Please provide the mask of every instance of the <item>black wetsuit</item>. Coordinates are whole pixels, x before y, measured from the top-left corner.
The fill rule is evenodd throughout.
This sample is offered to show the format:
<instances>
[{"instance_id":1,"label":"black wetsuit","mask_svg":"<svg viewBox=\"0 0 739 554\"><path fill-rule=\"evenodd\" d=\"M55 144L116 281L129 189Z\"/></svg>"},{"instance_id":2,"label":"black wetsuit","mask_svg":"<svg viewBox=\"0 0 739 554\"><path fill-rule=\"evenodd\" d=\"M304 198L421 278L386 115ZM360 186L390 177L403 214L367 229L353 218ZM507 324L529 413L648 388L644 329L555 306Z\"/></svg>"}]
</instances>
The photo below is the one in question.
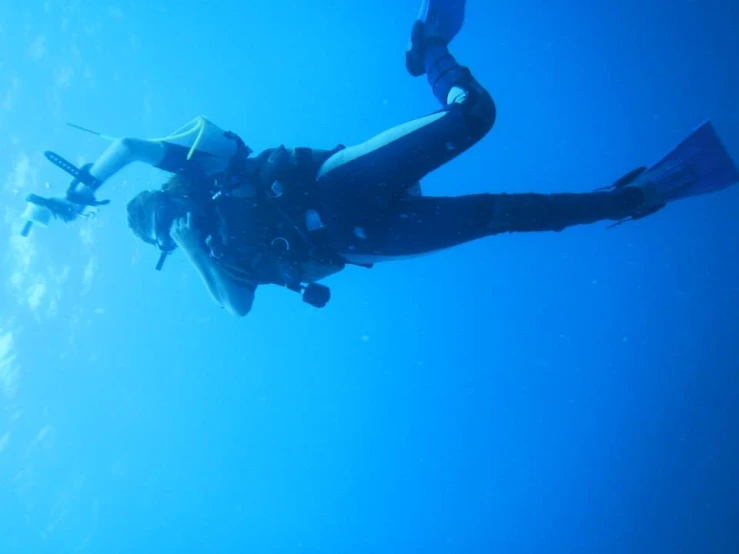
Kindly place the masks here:
<instances>
[{"instance_id":1,"label":"black wetsuit","mask_svg":"<svg viewBox=\"0 0 739 554\"><path fill-rule=\"evenodd\" d=\"M603 192L544 194L481 194L451 197L408 196L407 188L428 174L461 154L485 136L495 123L496 109L492 96L476 81L467 68L458 65L444 48L427 78L444 108L439 111L382 134L363 144L347 149L328 162L317 178L323 201L322 212L332 249L346 255L360 256L397 257L427 253L500 233L538 231L558 231L570 226L605 220L618 220L631 216L643 200L639 190L630 188Z\"/></svg>"}]
</instances>

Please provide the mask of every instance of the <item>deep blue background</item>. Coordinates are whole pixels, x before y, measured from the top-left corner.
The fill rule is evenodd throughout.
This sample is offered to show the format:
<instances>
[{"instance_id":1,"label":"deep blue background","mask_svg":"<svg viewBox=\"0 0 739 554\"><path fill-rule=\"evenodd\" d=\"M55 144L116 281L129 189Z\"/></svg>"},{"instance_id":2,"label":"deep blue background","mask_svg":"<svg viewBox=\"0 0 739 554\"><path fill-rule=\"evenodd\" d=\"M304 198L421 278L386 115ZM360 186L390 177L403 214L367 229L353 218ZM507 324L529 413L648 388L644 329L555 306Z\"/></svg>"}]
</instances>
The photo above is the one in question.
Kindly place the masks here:
<instances>
[{"instance_id":1,"label":"deep blue background","mask_svg":"<svg viewBox=\"0 0 739 554\"><path fill-rule=\"evenodd\" d=\"M35 232L28 241L17 237L26 192L62 193L67 180L41 157L49 147L79 163L95 158L107 144L64 126L68 120L115 135L162 136L200 113L242 135L255 150L278 145L328 147L359 142L390 126L437 108L425 82L407 77L402 59L417 0L374 1L120 2L9 0L0 5L0 165L4 214L0 300L0 553L79 552L674 552L731 553L739 552L739 446L739 343L735 338L739 308L739 188L674 205L653 217L609 231L596 224L559 233L497 237L425 258L364 270L354 268L330 279L335 298L326 310L313 310L284 289L260 289L253 313L239 321L215 306L182 256L173 257L162 274L153 270L157 255L126 230L124 204L130 196L165 177L142 166L127 168L105 188L114 203L92 221ZM451 195L487 191L581 191L608 183L636 165L653 162L706 117L739 127L738 9L721 0L626 0L616 3L469 0L467 24L452 48L496 97L500 115L494 131L477 147L424 181L426 194Z\"/></svg>"}]
</instances>

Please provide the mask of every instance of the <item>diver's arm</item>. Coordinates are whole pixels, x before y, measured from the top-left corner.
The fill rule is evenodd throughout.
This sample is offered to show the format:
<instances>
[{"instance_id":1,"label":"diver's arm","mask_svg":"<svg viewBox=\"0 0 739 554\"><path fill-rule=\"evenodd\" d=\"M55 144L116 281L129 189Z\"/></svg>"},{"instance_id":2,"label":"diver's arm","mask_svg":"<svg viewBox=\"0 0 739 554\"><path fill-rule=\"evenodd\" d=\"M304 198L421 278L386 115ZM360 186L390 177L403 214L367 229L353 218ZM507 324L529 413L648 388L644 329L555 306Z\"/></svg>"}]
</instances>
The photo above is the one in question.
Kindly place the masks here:
<instances>
[{"instance_id":1,"label":"diver's arm","mask_svg":"<svg viewBox=\"0 0 739 554\"><path fill-rule=\"evenodd\" d=\"M196 246L182 249L200 276L214 300L232 314L238 317L246 316L251 309L255 293L250 289L238 285L226 275L222 270L212 259L203 247Z\"/></svg>"},{"instance_id":2,"label":"diver's arm","mask_svg":"<svg viewBox=\"0 0 739 554\"><path fill-rule=\"evenodd\" d=\"M129 164L136 161L143 162L154 167L163 161L166 153L166 143L132 138L122 138L114 141L94 163L90 170L90 174L102 184L116 173Z\"/></svg>"},{"instance_id":3,"label":"diver's arm","mask_svg":"<svg viewBox=\"0 0 739 554\"><path fill-rule=\"evenodd\" d=\"M174 242L181 248L200 276L214 300L232 314L238 317L242 317L248 314L253 304L254 290L239 285L235 282L213 261L200 238L199 233L192 228L190 213L186 217L174 222L170 235Z\"/></svg>"},{"instance_id":4,"label":"diver's arm","mask_svg":"<svg viewBox=\"0 0 739 554\"><path fill-rule=\"evenodd\" d=\"M164 160L167 153L167 147L165 143L133 138L122 138L114 140L109 146L98 158L89 169L89 173L96 181L93 186L88 186L82 183L78 184L75 193L83 198L94 199L95 191L120 170L134 162L142 162L155 167Z\"/></svg>"}]
</instances>

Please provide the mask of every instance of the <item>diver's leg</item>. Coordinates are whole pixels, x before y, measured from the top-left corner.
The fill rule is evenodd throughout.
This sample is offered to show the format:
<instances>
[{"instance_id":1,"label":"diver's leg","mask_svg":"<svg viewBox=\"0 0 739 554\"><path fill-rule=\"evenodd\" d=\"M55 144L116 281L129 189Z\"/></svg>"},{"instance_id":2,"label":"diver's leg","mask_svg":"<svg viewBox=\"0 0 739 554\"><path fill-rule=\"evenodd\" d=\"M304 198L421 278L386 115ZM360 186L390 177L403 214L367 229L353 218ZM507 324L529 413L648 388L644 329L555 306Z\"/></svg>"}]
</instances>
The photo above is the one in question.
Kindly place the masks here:
<instances>
[{"instance_id":1,"label":"diver's leg","mask_svg":"<svg viewBox=\"0 0 739 554\"><path fill-rule=\"evenodd\" d=\"M344 187L349 186L353 192L363 189L376 188L378 193L383 188L391 193L412 186L432 171L452 160L484 137L492 126L495 118L495 108L491 96L470 77L464 89L460 88L447 107L428 116L414 120L384 132L361 144L339 151L325 162L318 173L318 182L323 188Z\"/></svg>"},{"instance_id":2,"label":"diver's leg","mask_svg":"<svg viewBox=\"0 0 739 554\"><path fill-rule=\"evenodd\" d=\"M645 201L642 193L636 189L625 189L614 191L585 193L539 194L484 194L455 197L425 197L402 200L398 209L378 220L375 226L364 227L347 235L347 243L337 248L348 260L367 261L366 255L391 258L425 254L455 246L489 236L508 232L561 231L567 227L607 220L620 220L635 214Z\"/></svg>"},{"instance_id":3,"label":"diver's leg","mask_svg":"<svg viewBox=\"0 0 739 554\"><path fill-rule=\"evenodd\" d=\"M383 189L391 194L413 185L430 172L453 159L484 137L496 121L496 109L492 97L477 81L466 67L459 65L449 52L444 40L436 36L422 38L424 71L434 94L442 106L441 110L386 131L361 144L341 150L324 163L318 174L319 183L333 192L341 193L342 187L350 187L353 193L362 188L381 194Z\"/></svg>"}]
</instances>

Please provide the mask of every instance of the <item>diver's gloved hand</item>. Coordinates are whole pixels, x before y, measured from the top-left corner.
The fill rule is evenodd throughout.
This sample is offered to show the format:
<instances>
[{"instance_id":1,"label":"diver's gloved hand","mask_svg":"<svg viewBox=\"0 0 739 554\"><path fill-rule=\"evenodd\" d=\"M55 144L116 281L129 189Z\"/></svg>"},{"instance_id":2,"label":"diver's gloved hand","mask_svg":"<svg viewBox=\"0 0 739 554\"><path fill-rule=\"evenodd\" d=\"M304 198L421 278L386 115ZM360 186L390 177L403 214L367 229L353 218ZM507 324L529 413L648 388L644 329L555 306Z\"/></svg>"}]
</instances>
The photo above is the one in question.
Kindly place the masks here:
<instances>
[{"instance_id":1,"label":"diver's gloved hand","mask_svg":"<svg viewBox=\"0 0 739 554\"><path fill-rule=\"evenodd\" d=\"M111 202L108 200L98 201L95 197L95 191L103 184L89 172L94 164L88 163L79 168L72 166L68 162L57 155L51 154L56 163L59 164L68 172L73 174L74 178L68 186L66 196L69 201L83 206L94 207L105 205Z\"/></svg>"},{"instance_id":2,"label":"diver's gloved hand","mask_svg":"<svg viewBox=\"0 0 739 554\"><path fill-rule=\"evenodd\" d=\"M73 221L83 214L85 207L79 204L74 203L64 197L42 197L31 193L26 199L28 203L27 213L23 215L31 222L46 225L52 218L67 222Z\"/></svg>"},{"instance_id":3,"label":"diver's gloved hand","mask_svg":"<svg viewBox=\"0 0 739 554\"><path fill-rule=\"evenodd\" d=\"M79 183L75 186L71 186L67 192L66 196L67 200L75 204L86 206L95 207L109 204L111 200L97 200L95 197L95 189L84 184Z\"/></svg>"}]
</instances>

